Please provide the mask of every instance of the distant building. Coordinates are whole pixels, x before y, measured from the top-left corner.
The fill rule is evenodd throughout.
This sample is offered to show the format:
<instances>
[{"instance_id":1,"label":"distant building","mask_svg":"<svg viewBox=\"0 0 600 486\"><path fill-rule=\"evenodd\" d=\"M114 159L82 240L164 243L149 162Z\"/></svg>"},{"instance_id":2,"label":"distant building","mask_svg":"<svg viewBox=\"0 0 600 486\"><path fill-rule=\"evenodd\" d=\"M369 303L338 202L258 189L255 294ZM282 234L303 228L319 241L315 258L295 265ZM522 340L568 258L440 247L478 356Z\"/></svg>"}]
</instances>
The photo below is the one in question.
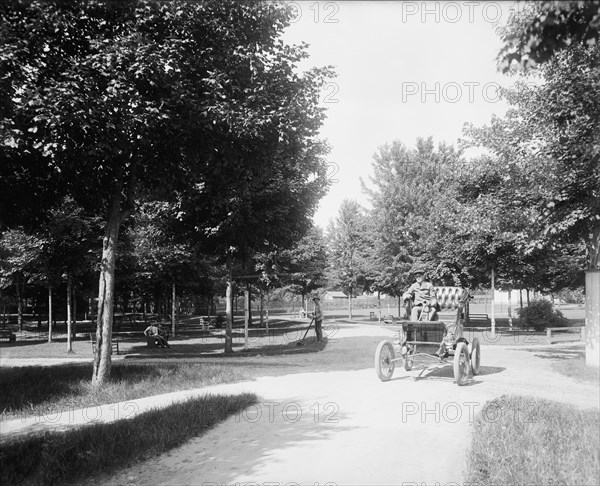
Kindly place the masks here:
<instances>
[{"instance_id":1,"label":"distant building","mask_svg":"<svg viewBox=\"0 0 600 486\"><path fill-rule=\"evenodd\" d=\"M340 291L326 291L323 295L323 300L326 301L334 301L345 300L347 299L347 295Z\"/></svg>"}]
</instances>

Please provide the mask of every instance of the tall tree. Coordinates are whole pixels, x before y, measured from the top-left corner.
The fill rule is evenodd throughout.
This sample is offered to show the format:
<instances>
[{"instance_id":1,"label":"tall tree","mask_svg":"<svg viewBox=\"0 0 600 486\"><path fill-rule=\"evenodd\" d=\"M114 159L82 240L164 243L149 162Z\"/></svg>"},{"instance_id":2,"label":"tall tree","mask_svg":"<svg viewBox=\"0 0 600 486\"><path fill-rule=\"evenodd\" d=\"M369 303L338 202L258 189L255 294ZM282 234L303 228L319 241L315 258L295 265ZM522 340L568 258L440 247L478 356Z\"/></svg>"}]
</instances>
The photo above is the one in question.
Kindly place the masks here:
<instances>
[{"instance_id":1,"label":"tall tree","mask_svg":"<svg viewBox=\"0 0 600 486\"><path fill-rule=\"evenodd\" d=\"M343 291L348 297L349 318L352 318L352 298L363 293L367 287L366 272L366 259L371 249L368 245L369 241L366 237L367 221L362 207L355 200L344 200L339 208L338 215L335 219L331 220L327 230L329 261L329 276L331 284L336 288Z\"/></svg>"},{"instance_id":2,"label":"tall tree","mask_svg":"<svg viewBox=\"0 0 600 486\"><path fill-rule=\"evenodd\" d=\"M45 234L45 241L41 256L43 278L51 293L51 288L62 281L74 283L90 281L98 258L97 240L101 225L99 218L86 214L72 199L66 198L61 205L50 211L47 222L42 227ZM71 351L71 322L67 318L67 349ZM67 306L70 305L71 298L67 298ZM51 340L51 331L49 327L49 340ZM73 293L68 291L69 296Z\"/></svg>"},{"instance_id":3,"label":"tall tree","mask_svg":"<svg viewBox=\"0 0 600 486\"><path fill-rule=\"evenodd\" d=\"M3 288L14 287L18 305L18 324L21 331L23 330L23 299L27 282L34 278L39 278L42 248L44 244L44 239L38 235L30 234L20 229L9 230L0 235L0 286Z\"/></svg>"},{"instance_id":4,"label":"tall tree","mask_svg":"<svg viewBox=\"0 0 600 486\"><path fill-rule=\"evenodd\" d=\"M283 280L288 284L291 291L302 295L302 307L306 309L305 298L312 292L324 286L325 282L325 274L327 266L327 247L325 238L322 231L319 227L313 226L309 231L306 236L299 241L294 247L284 253L283 258L285 262L283 269L289 275Z\"/></svg>"},{"instance_id":5,"label":"tall tree","mask_svg":"<svg viewBox=\"0 0 600 486\"><path fill-rule=\"evenodd\" d=\"M454 202L449 195L454 189L454 177L445 177L454 172L458 164L459 153L454 147L441 144L436 148L431 137L418 139L415 148L408 148L398 140L380 147L372 159L373 173L369 185L363 183L363 188L372 202L371 218L373 225L374 244L377 249L372 258L374 289L400 297L404 289L409 283L409 271L414 262L422 260L438 221L434 218L438 206L444 207ZM429 268L447 281L458 270L447 262L439 261L438 256L429 260Z\"/></svg>"}]
</instances>

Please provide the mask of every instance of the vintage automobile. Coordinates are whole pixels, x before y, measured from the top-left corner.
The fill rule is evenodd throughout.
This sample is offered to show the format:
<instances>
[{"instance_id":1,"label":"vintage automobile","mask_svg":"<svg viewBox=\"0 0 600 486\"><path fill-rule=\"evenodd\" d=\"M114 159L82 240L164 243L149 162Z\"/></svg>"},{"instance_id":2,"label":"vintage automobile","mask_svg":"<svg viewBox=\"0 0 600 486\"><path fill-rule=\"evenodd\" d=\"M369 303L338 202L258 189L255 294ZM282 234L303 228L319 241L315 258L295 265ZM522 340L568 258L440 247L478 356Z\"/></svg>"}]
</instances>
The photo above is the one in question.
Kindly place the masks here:
<instances>
[{"instance_id":1,"label":"vintage automobile","mask_svg":"<svg viewBox=\"0 0 600 486\"><path fill-rule=\"evenodd\" d=\"M464 328L469 325L469 290L457 287L435 287L438 310L444 317L450 313L450 318L443 321L438 317L433 320L420 320L428 316L427 308L422 311L418 320L393 320L396 332L394 342L383 340L378 344L375 355L375 366L377 375L381 381L389 381L392 377L396 364L402 362L406 371L410 371L415 363L442 363L453 364L455 381L460 386L467 384L470 373L479 375L481 354L479 339L475 337L470 343L463 335ZM411 301L407 300L406 316L411 316Z\"/></svg>"}]
</instances>

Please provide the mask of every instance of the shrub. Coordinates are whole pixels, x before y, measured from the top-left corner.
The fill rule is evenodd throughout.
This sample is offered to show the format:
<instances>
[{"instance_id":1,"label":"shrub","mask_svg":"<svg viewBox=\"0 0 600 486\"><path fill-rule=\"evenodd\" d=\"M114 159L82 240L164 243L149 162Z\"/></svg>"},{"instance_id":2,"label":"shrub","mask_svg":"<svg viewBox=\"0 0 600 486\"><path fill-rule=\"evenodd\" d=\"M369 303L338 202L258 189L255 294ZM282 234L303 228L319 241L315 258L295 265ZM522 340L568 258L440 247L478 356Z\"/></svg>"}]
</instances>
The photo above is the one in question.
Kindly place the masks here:
<instances>
[{"instance_id":1,"label":"shrub","mask_svg":"<svg viewBox=\"0 0 600 486\"><path fill-rule=\"evenodd\" d=\"M553 309L553 304L549 301L540 299L532 301L529 306L522 309L518 309L519 316L521 320L521 326L527 328L532 327L537 331L541 331L547 327L562 327L568 325L568 321L561 312Z\"/></svg>"},{"instance_id":2,"label":"shrub","mask_svg":"<svg viewBox=\"0 0 600 486\"><path fill-rule=\"evenodd\" d=\"M585 293L583 287L580 287L576 289L564 289L557 293L559 298L563 300L567 303L584 304L585 302Z\"/></svg>"}]
</instances>

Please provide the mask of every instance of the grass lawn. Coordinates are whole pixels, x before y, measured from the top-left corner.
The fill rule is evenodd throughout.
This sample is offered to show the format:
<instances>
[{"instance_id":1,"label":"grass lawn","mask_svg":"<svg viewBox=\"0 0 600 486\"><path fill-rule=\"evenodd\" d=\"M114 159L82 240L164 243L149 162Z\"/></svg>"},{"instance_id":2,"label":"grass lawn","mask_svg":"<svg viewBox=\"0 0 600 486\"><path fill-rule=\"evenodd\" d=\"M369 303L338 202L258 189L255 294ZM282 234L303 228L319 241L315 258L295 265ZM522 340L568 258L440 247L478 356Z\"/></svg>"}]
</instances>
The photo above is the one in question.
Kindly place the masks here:
<instances>
[{"instance_id":1,"label":"grass lawn","mask_svg":"<svg viewBox=\"0 0 600 486\"><path fill-rule=\"evenodd\" d=\"M118 402L176 391L196 388L208 385L241 381L248 379L246 375L237 368L214 364L168 364L164 363L132 364L115 362L112 367L110 381L99 390L91 386L92 364L67 364L49 367L37 366L10 368L0 368L0 420L4 421L30 415L40 415L62 411Z\"/></svg>"},{"instance_id":2,"label":"grass lawn","mask_svg":"<svg viewBox=\"0 0 600 486\"><path fill-rule=\"evenodd\" d=\"M15 439L0 445L0 484L7 485L22 484L53 485L77 482L85 482L85 478L110 472L169 450L203 433L210 427L230 415L240 411L257 402L257 397L252 394L207 396L172 405L166 408L143 413L131 419L105 424L88 425L64 432L46 432Z\"/></svg>"},{"instance_id":3,"label":"grass lawn","mask_svg":"<svg viewBox=\"0 0 600 486\"><path fill-rule=\"evenodd\" d=\"M512 396L503 396L489 402L475 419L472 443L468 458L466 483L481 485L522 485L526 484L545 485L554 484L591 485L600 484L600 418L597 410L580 410L565 404L530 397Z\"/></svg>"},{"instance_id":4,"label":"grass lawn","mask_svg":"<svg viewBox=\"0 0 600 486\"><path fill-rule=\"evenodd\" d=\"M588 381L596 383L600 382L600 369L586 365L585 359L585 355L583 355L576 358L565 360L551 364L554 370L560 373L575 379L583 381Z\"/></svg>"}]
</instances>

